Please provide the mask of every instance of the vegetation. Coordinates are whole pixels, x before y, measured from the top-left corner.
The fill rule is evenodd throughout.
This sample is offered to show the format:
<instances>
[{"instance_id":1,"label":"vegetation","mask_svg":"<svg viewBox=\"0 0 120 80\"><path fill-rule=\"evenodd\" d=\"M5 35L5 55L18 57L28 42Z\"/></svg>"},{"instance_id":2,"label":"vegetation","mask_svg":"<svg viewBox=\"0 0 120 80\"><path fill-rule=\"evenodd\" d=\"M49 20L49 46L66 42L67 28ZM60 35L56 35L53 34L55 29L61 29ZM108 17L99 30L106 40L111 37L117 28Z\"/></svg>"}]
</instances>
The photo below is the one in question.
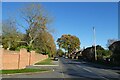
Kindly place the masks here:
<instances>
[{"instance_id":1,"label":"vegetation","mask_svg":"<svg viewBox=\"0 0 120 80\"><path fill-rule=\"evenodd\" d=\"M1 70L0 72L3 74L7 74L20 73L24 73L35 72L39 72L46 71L48 70L38 69L18 69L20 70L17 69L15 70Z\"/></svg>"},{"instance_id":2,"label":"vegetation","mask_svg":"<svg viewBox=\"0 0 120 80\"><path fill-rule=\"evenodd\" d=\"M39 53L46 54L44 55L48 54L50 56L54 56L56 53L56 46L53 38L52 33L49 27L48 28L48 24L50 24L52 20L47 13L43 8L41 5L37 4L29 4L26 6L21 8L18 13L19 13L21 17L19 18L25 23L21 24L19 20L11 18L7 20L4 20L3 23L3 31L2 44L4 48L12 50L20 50L21 48L25 48L29 51L34 50ZM23 29L22 32L20 28L21 28ZM24 33L23 32L24 29Z\"/></svg>"},{"instance_id":3,"label":"vegetation","mask_svg":"<svg viewBox=\"0 0 120 80\"><path fill-rule=\"evenodd\" d=\"M106 58L110 58L110 57L112 54L110 50L97 50L97 55L98 59L102 59L102 60Z\"/></svg>"},{"instance_id":4,"label":"vegetation","mask_svg":"<svg viewBox=\"0 0 120 80\"><path fill-rule=\"evenodd\" d=\"M69 54L70 53L75 50L78 49L80 49L80 41L78 37L67 34L65 34L60 37L62 38L58 38L57 43L60 49L61 48L63 48L66 52L67 50Z\"/></svg>"},{"instance_id":5,"label":"vegetation","mask_svg":"<svg viewBox=\"0 0 120 80\"><path fill-rule=\"evenodd\" d=\"M53 65L52 60L49 58L46 59L35 64L36 65Z\"/></svg>"},{"instance_id":6,"label":"vegetation","mask_svg":"<svg viewBox=\"0 0 120 80\"><path fill-rule=\"evenodd\" d=\"M84 49L82 53L83 57L89 60L93 60L91 61L95 60L95 53L94 46L90 47L89 47L85 49ZM104 48L99 45L97 45L96 48L97 51L97 55L98 59L102 59L102 61L104 57L107 57L111 55L110 51L106 50L104 50Z\"/></svg>"},{"instance_id":7,"label":"vegetation","mask_svg":"<svg viewBox=\"0 0 120 80\"><path fill-rule=\"evenodd\" d=\"M29 5L21 9L21 11L22 19L27 23L25 24L29 26L25 27L24 25L20 24L18 25L20 25L25 29L26 33L24 40L25 40L28 46L33 48L33 43L35 40L39 35L42 31L47 31L47 26L46 28L47 20L48 20L47 16L44 11L43 12L41 6L37 4L35 5L36 4L32 4L30 5Z\"/></svg>"},{"instance_id":8,"label":"vegetation","mask_svg":"<svg viewBox=\"0 0 120 80\"><path fill-rule=\"evenodd\" d=\"M58 49L57 52L57 56L58 54L61 58L63 54L64 56L64 53L62 49Z\"/></svg>"},{"instance_id":9,"label":"vegetation","mask_svg":"<svg viewBox=\"0 0 120 80\"><path fill-rule=\"evenodd\" d=\"M51 58L51 56L55 56L56 54L56 46L54 42L54 40L51 34L47 32L43 32L39 35L41 36L35 39L36 42L33 43L33 45L36 51L43 54L48 54Z\"/></svg>"},{"instance_id":10,"label":"vegetation","mask_svg":"<svg viewBox=\"0 0 120 80\"><path fill-rule=\"evenodd\" d=\"M57 40L57 44L59 47L58 51L57 49L56 51L56 47L53 36L52 35L53 30L50 30L50 27L48 26L52 21L51 17L49 16L47 11L45 11L43 7L41 5L37 4L28 4L28 5L21 8L18 13L20 14L20 19L11 18L4 20L3 21L2 30L3 28L2 36L0 34L0 37L2 37L2 40L0 40L1 43L2 41L3 48L10 50L20 50L21 48L25 48L29 51L34 50L39 53L41 53L45 55L47 54L51 57L53 57L57 54L56 53L60 56L61 56L65 53L62 50L64 49L66 54L67 53L69 54L75 51L80 49L80 42L79 38L73 35L68 34L64 34L59 38ZM96 46L97 52L97 56L99 60L103 60L105 58L111 58L115 64L120 64L120 42L115 40L116 39L109 39L107 43L107 45L109 48L109 50L105 50L104 48L99 45ZM88 60L94 60L95 56L95 53L94 46L86 48L82 52L82 56ZM35 64L51 64L51 60L49 59L46 60ZM21 23L22 22L18 20L22 20L23 21L22 25ZM21 29L22 27L24 30L23 32Z\"/></svg>"},{"instance_id":11,"label":"vegetation","mask_svg":"<svg viewBox=\"0 0 120 80\"><path fill-rule=\"evenodd\" d=\"M107 42L106 46L109 48L110 44L111 45L116 41L118 40L115 39L108 39Z\"/></svg>"},{"instance_id":12,"label":"vegetation","mask_svg":"<svg viewBox=\"0 0 120 80\"><path fill-rule=\"evenodd\" d=\"M94 46L90 47L87 48L82 51L82 54L83 58L84 58L89 61L94 61L96 62L94 63L101 64L109 66L120 66L120 61L119 63L120 59L119 56L120 58L120 53L119 55L120 51L120 41L117 41L110 44L112 45L109 46L109 50L106 50L99 45L96 46L97 52L96 50L97 54L97 61L95 61L95 58Z\"/></svg>"},{"instance_id":13,"label":"vegetation","mask_svg":"<svg viewBox=\"0 0 120 80\"><path fill-rule=\"evenodd\" d=\"M15 50L16 46L17 47L21 45L16 41L20 41L23 37L23 33L22 35L17 29L16 22L15 21L11 19L8 19L3 21L3 25L1 26L3 26L2 39L2 44L5 49L10 49Z\"/></svg>"}]
</instances>

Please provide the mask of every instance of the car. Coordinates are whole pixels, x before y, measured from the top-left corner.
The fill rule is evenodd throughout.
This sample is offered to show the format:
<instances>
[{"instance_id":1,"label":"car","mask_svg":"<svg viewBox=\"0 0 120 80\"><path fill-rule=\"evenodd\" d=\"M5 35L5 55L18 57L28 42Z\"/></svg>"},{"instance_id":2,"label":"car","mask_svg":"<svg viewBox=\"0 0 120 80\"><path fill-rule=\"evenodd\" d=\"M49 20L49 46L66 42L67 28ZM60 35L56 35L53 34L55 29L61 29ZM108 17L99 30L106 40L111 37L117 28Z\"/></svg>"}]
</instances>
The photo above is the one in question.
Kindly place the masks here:
<instances>
[{"instance_id":1,"label":"car","mask_svg":"<svg viewBox=\"0 0 120 80\"><path fill-rule=\"evenodd\" d=\"M66 56L65 58L67 59L69 57Z\"/></svg>"},{"instance_id":2,"label":"car","mask_svg":"<svg viewBox=\"0 0 120 80\"><path fill-rule=\"evenodd\" d=\"M58 57L54 57L54 60L57 61L58 61Z\"/></svg>"}]
</instances>

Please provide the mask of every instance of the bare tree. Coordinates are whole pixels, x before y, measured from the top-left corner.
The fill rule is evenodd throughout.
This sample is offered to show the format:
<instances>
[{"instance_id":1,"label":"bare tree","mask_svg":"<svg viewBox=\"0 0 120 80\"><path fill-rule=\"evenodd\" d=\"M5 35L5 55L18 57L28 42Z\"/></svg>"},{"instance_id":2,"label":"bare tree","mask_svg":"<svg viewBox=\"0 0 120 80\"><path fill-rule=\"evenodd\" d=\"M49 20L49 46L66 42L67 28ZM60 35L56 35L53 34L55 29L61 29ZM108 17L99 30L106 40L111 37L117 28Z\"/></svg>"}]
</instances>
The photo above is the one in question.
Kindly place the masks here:
<instances>
[{"instance_id":1,"label":"bare tree","mask_svg":"<svg viewBox=\"0 0 120 80\"><path fill-rule=\"evenodd\" d=\"M116 39L108 39L107 42L106 47L107 45L107 48L116 41L118 40Z\"/></svg>"},{"instance_id":2,"label":"bare tree","mask_svg":"<svg viewBox=\"0 0 120 80\"><path fill-rule=\"evenodd\" d=\"M46 14L42 6L38 4L30 4L22 8L22 10L20 10L23 20L27 23L27 26L24 26L18 23L18 25L23 27L25 29L26 33L27 34L25 40L27 37L27 41L26 42L29 47L32 47L32 45L34 41L38 36L41 31L47 31L48 30L46 26L46 23L47 25L50 21L50 20L47 13ZM23 40L22 42L24 42Z\"/></svg>"}]
</instances>

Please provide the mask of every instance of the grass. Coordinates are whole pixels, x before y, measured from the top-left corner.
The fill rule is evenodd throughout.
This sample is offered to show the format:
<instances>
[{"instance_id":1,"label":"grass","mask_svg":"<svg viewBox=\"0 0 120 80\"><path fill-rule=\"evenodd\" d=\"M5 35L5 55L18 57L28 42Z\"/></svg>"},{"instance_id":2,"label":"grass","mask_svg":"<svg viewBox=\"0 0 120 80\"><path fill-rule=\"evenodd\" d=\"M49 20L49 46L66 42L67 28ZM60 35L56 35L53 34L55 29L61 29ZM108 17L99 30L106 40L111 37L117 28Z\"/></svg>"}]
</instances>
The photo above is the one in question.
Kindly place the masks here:
<instances>
[{"instance_id":1,"label":"grass","mask_svg":"<svg viewBox=\"0 0 120 80\"><path fill-rule=\"evenodd\" d=\"M36 65L53 65L52 60L53 59L48 58L35 64Z\"/></svg>"},{"instance_id":2,"label":"grass","mask_svg":"<svg viewBox=\"0 0 120 80\"><path fill-rule=\"evenodd\" d=\"M0 70L0 73L5 74L9 74L18 73L22 73L35 72L39 72L46 71L48 70L38 69L18 69L14 70Z\"/></svg>"}]
</instances>

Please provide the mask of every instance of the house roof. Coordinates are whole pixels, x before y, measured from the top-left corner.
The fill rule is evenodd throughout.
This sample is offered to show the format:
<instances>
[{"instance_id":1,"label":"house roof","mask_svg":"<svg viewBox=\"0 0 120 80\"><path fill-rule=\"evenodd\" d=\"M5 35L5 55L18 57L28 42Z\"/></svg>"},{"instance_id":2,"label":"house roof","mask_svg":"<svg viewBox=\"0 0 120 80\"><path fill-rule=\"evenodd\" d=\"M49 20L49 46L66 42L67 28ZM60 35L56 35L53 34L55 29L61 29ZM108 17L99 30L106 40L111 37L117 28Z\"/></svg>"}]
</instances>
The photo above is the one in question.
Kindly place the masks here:
<instances>
[{"instance_id":1,"label":"house roof","mask_svg":"<svg viewBox=\"0 0 120 80\"><path fill-rule=\"evenodd\" d=\"M116 41L112 43L109 47L110 48L113 46L120 45L120 40L118 41Z\"/></svg>"}]
</instances>

